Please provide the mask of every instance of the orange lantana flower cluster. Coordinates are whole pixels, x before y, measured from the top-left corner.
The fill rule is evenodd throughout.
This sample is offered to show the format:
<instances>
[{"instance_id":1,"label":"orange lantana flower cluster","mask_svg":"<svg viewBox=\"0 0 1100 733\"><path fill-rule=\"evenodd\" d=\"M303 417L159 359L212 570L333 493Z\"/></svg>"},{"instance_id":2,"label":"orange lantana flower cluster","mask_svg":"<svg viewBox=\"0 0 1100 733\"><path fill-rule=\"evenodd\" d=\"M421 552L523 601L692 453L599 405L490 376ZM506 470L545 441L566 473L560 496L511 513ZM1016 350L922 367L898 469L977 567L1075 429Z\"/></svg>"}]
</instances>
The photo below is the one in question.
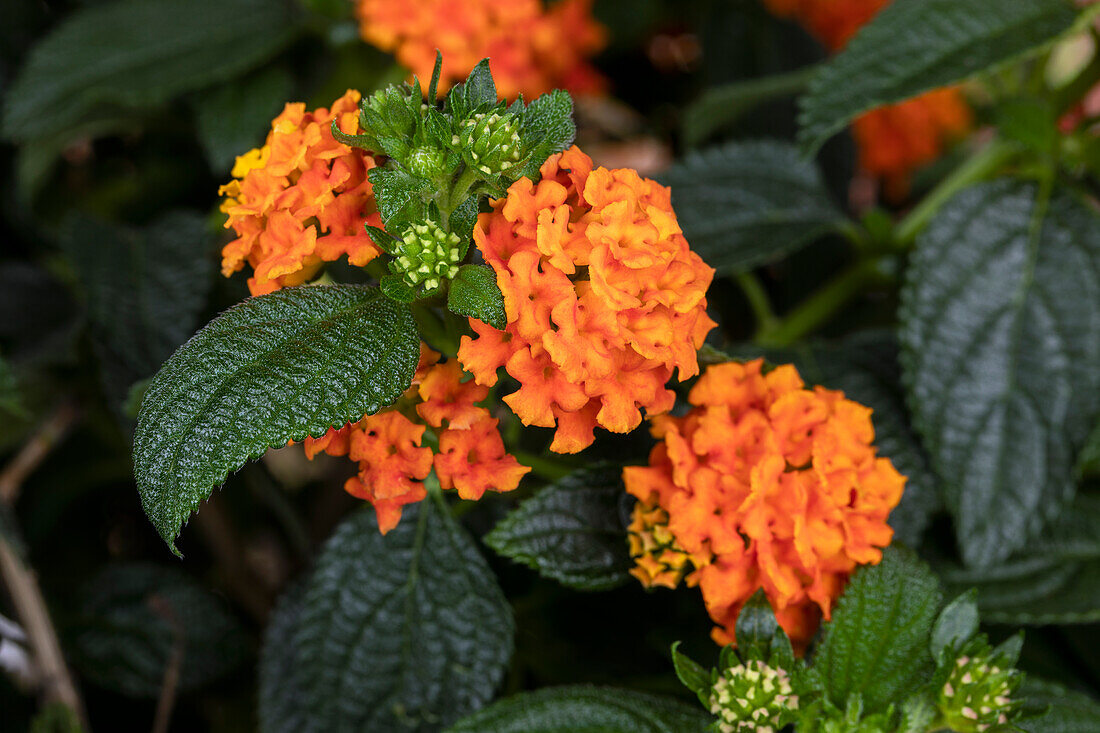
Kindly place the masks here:
<instances>
[{"instance_id":1,"label":"orange lantana flower cluster","mask_svg":"<svg viewBox=\"0 0 1100 733\"><path fill-rule=\"evenodd\" d=\"M354 266L363 266L380 253L364 230L364 224L382 225L366 173L376 165L372 157L362 150L350 148L334 140L329 124L336 119L341 130L350 134L358 132L359 91L349 90L329 108L307 112L303 103L289 103L274 121L264 146L238 157L232 172L234 180L220 188L219 193L227 196L220 209L229 216L225 226L239 235L223 249L222 273L227 276L249 264L254 272L247 282L252 295L268 293L282 287L300 284L313 277L324 261L334 261L346 255Z\"/></svg>"},{"instance_id":2,"label":"orange lantana flower cluster","mask_svg":"<svg viewBox=\"0 0 1100 733\"><path fill-rule=\"evenodd\" d=\"M586 60L605 46L606 32L591 16L592 0L559 0L545 9L541 0L422 0L410 3L396 0L358 0L356 7L362 38L384 51L393 52L399 62L423 80L431 78L438 49L443 54L444 66L439 88L441 94L457 82L462 81L480 60L488 56L499 96L510 99L521 93L531 99L559 87L578 95L603 91L605 81Z\"/></svg>"},{"instance_id":3,"label":"orange lantana flower cluster","mask_svg":"<svg viewBox=\"0 0 1100 733\"><path fill-rule=\"evenodd\" d=\"M713 634L718 643L730 643L739 609L759 587L765 590L779 621L797 645L810 640L823 614L826 619L850 572L859 564L876 563L893 535L886 518L900 500L905 481L888 459L876 456L870 409L844 398L843 393L822 388L807 389L793 366L787 364L765 374L759 361L710 366L689 393L692 410L683 417L659 416L652 419L652 433L662 441L652 451L649 466L624 468L625 488L639 500L639 511L649 516L655 506L667 512L667 530L672 535L663 542L651 542L656 557L648 557L642 543L633 542L643 583L650 573L657 585L676 581L677 557L686 555L694 569L687 582L700 587L708 612L718 625Z\"/></svg>"},{"instance_id":4,"label":"orange lantana flower cluster","mask_svg":"<svg viewBox=\"0 0 1100 733\"><path fill-rule=\"evenodd\" d=\"M912 172L936 160L948 142L965 134L972 124L972 114L961 91L956 86L932 91L900 103L879 108L866 113L853 122L853 131L859 150L860 167L869 174L884 181L891 197L900 198L905 195ZM776 15L796 19L831 52L840 51L861 27L873 18L891 0L764 0L766 6Z\"/></svg>"},{"instance_id":5,"label":"orange lantana flower cluster","mask_svg":"<svg viewBox=\"0 0 1100 733\"><path fill-rule=\"evenodd\" d=\"M412 385L397 408L366 417L339 429L332 429L319 439L307 438L304 444L306 455L311 459L321 451L336 456L348 456L359 463L359 473L345 482L345 491L370 502L376 511L380 531L384 534L398 524L404 505L421 501L427 494L424 481L434 469L442 489L454 489L462 499L477 500L488 490L503 492L514 490L530 468L520 465L506 450L498 428L498 420L477 403L487 398L488 389L470 381L463 381L464 374L455 359L440 364L436 353L422 347L422 358ZM435 447L423 444L427 429L433 430Z\"/></svg>"},{"instance_id":6,"label":"orange lantana flower cluster","mask_svg":"<svg viewBox=\"0 0 1100 733\"><path fill-rule=\"evenodd\" d=\"M669 190L629 169L593 169L592 159L575 147L547 159L537 185L524 177L510 187L507 198L493 202L493 212L480 215L473 237L486 262L494 268L504 299L508 325L503 332L471 318L477 338L464 337L457 356L481 385L494 385L500 366L521 384L517 391L503 398L524 424L557 428L551 451L576 453L592 443L595 425L625 434L641 422L641 407L651 414L665 412L673 406L674 394L665 387L676 368L681 380L698 374L697 351L714 322L707 318L705 294L715 272L688 248L671 206Z\"/></svg>"}]
</instances>

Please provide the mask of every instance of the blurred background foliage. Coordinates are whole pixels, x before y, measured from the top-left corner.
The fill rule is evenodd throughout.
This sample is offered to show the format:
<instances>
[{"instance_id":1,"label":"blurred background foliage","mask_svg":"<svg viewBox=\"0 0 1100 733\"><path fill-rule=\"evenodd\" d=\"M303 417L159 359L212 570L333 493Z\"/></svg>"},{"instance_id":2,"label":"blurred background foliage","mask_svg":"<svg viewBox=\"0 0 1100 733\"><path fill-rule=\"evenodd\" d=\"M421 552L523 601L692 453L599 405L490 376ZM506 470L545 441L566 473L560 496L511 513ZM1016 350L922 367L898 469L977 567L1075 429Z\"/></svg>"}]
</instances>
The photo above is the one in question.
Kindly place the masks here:
<instances>
[{"instance_id":1,"label":"blurred background foliage","mask_svg":"<svg viewBox=\"0 0 1100 733\"><path fill-rule=\"evenodd\" d=\"M228 178L234 156L261 144L271 120L289 99L324 107L350 86L365 93L406 76L391 58L361 41L348 4L340 0L25 0L6 4L0 31L0 82L6 116L0 162L7 183L0 188L0 453L9 462L38 439L56 443L38 468L4 494L0 534L36 571L68 659L76 672L93 730L145 730L174 689L173 730L233 731L255 729L258 649L276 597L310 565L321 543L358 503L341 489L348 465L280 450L238 472L198 515L178 543L187 561L173 559L144 515L131 477L130 436L143 382L200 324L247 295L243 276L217 276L218 251L226 240L216 191ZM790 96L756 106L729 122L685 129L685 111L709 88L796 70L823 58L826 52L797 25L773 17L754 0L598 0L594 13L610 30L609 45L594 62L610 81L612 97L578 104L579 142L600 165L630 166L654 176L703 139L795 138L797 112ZM685 639L685 651L708 657L710 620L694 592L647 593L632 583L601 594L578 594L492 553L485 553L516 613L516 646L503 693L583 681L689 697L672 676L667 651L672 640ZM1029 628L1022 668L1095 694L1100 692L1100 625ZM785 312L849 261L849 242L830 234L760 272L777 312ZM897 273L885 272L825 327L824 337L893 324ZM898 528L931 556L952 557L951 530L938 510L934 486L924 486L908 528ZM854 142L844 133L818 153L824 184L836 209L847 209L855 165ZM727 345L753 336L753 311L743 293L719 280L709 295ZM864 370L847 370L845 388L868 402L899 401L896 376L874 367L875 348L856 343ZM29 728L39 706L10 676L0 674L0 728L15 731ZM584 459L585 465L603 455L644 463L650 440L640 431L628 437L604 437ZM515 499L493 495L467 510L461 521L479 537L493 528ZM935 169L913 181L916 196L938 177ZM99 63L104 46L124 48L112 64ZM11 599L0 593L0 614L13 617Z\"/></svg>"}]
</instances>

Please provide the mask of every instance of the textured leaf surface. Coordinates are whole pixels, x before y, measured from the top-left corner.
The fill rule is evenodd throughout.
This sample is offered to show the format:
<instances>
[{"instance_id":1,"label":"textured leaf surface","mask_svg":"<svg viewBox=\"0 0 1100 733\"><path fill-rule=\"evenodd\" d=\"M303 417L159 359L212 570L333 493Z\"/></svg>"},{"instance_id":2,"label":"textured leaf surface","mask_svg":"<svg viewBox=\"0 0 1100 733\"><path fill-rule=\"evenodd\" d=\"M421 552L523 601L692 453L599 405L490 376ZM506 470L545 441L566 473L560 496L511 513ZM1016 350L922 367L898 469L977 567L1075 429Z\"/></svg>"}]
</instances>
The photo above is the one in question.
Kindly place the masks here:
<instances>
[{"instance_id":1,"label":"textured leaf surface","mask_svg":"<svg viewBox=\"0 0 1100 733\"><path fill-rule=\"evenodd\" d=\"M227 176L232 168L236 157L262 145L273 118L278 114L292 94L293 80L286 68L276 66L264 69L242 80L234 81L199 95L195 101L196 131L212 170L219 176Z\"/></svg>"},{"instance_id":2,"label":"textured leaf surface","mask_svg":"<svg viewBox=\"0 0 1100 733\"><path fill-rule=\"evenodd\" d=\"M378 410L396 400L409 385L419 357L419 338L409 309L386 298L372 287L346 285L289 288L241 302L208 324L170 358L153 379L145 395L134 439L134 470L145 512L172 548L182 525L229 473L270 448L324 433L329 427L342 425Z\"/></svg>"},{"instance_id":3,"label":"textured leaf surface","mask_svg":"<svg viewBox=\"0 0 1100 733\"><path fill-rule=\"evenodd\" d=\"M301 687L310 731L343 732L398 730L434 731L483 706L496 690L512 652L514 627L511 612L491 572L469 535L429 500L407 509L398 527L382 537L371 510L363 511L343 523L326 545L307 588L292 641L298 653L297 681L286 684ZM301 730L280 725L267 731Z\"/></svg>"},{"instance_id":4,"label":"textured leaf surface","mask_svg":"<svg viewBox=\"0 0 1100 733\"><path fill-rule=\"evenodd\" d=\"M563 90L553 90L530 103L525 110L521 132L523 148L531 151L529 159L524 167L523 175L536 181L539 176L539 169L548 157L567 148L573 142L576 132L573 116L573 102L571 96Z\"/></svg>"},{"instance_id":5,"label":"textured leaf surface","mask_svg":"<svg viewBox=\"0 0 1100 733\"><path fill-rule=\"evenodd\" d=\"M881 563L858 570L835 608L831 622L825 624L825 637L815 659L815 667L823 677L829 699L842 709L851 694L862 694L866 713L882 711L891 703L901 700L926 679L933 665L929 647L930 634L943 600L938 581L925 564L909 551L892 547L886 549Z\"/></svg>"},{"instance_id":6,"label":"textured leaf surface","mask_svg":"<svg viewBox=\"0 0 1100 733\"><path fill-rule=\"evenodd\" d=\"M118 227L80 216L68 220L61 236L62 247L76 270L86 302L89 324L109 399L116 408L120 407L133 383L149 376L193 333L214 277L213 243L202 216L187 211L167 214L142 230Z\"/></svg>"},{"instance_id":7,"label":"textured leaf surface","mask_svg":"<svg viewBox=\"0 0 1100 733\"><path fill-rule=\"evenodd\" d=\"M621 468L602 467L577 472L546 487L522 504L495 527L484 539L487 544L500 554L527 565L543 575L580 590L602 590L617 586L629 580L628 570L632 565L627 548L626 534L620 510L620 501L624 493L621 480Z\"/></svg>"},{"instance_id":8,"label":"textured leaf surface","mask_svg":"<svg viewBox=\"0 0 1100 733\"><path fill-rule=\"evenodd\" d=\"M305 733L311 730L304 694L304 678L298 675L299 654L295 639L305 588L302 584L295 584L282 594L270 618L265 631L258 672L258 710L260 729L263 733Z\"/></svg>"},{"instance_id":9,"label":"textured leaf surface","mask_svg":"<svg viewBox=\"0 0 1100 733\"><path fill-rule=\"evenodd\" d=\"M817 166L802 157L796 148L783 142L734 142L691 154L664 174L663 181L671 186L673 204L678 220L691 247L708 264L725 273L741 272L795 251L844 221L844 217L830 199Z\"/></svg>"},{"instance_id":10,"label":"textured leaf surface","mask_svg":"<svg viewBox=\"0 0 1100 733\"><path fill-rule=\"evenodd\" d=\"M1055 524L1029 543L1026 550L1008 562L991 568L973 569L946 567L940 572L944 580L952 589L976 588L983 620L990 622L1022 625L1085 623L1100 620L1100 499L1082 494Z\"/></svg>"},{"instance_id":11,"label":"textured leaf surface","mask_svg":"<svg viewBox=\"0 0 1100 733\"><path fill-rule=\"evenodd\" d=\"M1049 705L1049 710L1037 717L1027 718L1020 722L1020 727L1029 733L1094 733L1100 729L1100 701L1081 693L1069 690L1059 685L1029 676L1025 679L1020 691L1026 702L1027 709L1041 709Z\"/></svg>"},{"instance_id":12,"label":"textured leaf surface","mask_svg":"<svg viewBox=\"0 0 1100 733\"><path fill-rule=\"evenodd\" d=\"M495 328L503 330L507 326L507 321L502 293L497 283L495 272L488 266L471 264L462 266L451 284L448 293L448 308L455 313L480 320Z\"/></svg>"},{"instance_id":13,"label":"textured leaf surface","mask_svg":"<svg viewBox=\"0 0 1100 733\"><path fill-rule=\"evenodd\" d=\"M293 37L293 6L280 0L124 0L117 2L97 4L72 14L32 50L26 63L5 95L3 134L13 140L24 141L62 131L79 122L90 113L102 114L103 110L158 105L179 94L227 80L269 58Z\"/></svg>"},{"instance_id":14,"label":"textured leaf surface","mask_svg":"<svg viewBox=\"0 0 1100 733\"><path fill-rule=\"evenodd\" d=\"M1097 216L1069 193L1055 192L1045 218L1036 212L1035 186L1003 180L964 191L944 207L917 244L902 297L901 334L904 367L915 424L923 437L956 522L957 538L967 563L988 565L1008 557L1061 513L1074 494L1073 471L1076 455L1096 417L1100 395L1100 229Z\"/></svg>"},{"instance_id":15,"label":"textured leaf surface","mask_svg":"<svg viewBox=\"0 0 1100 733\"><path fill-rule=\"evenodd\" d=\"M860 113L888 103L900 101L928 90L951 84L1051 41L1071 26L1077 15L1068 1L1052 0L895 0L863 27L842 52L826 63L810 82L809 92L800 98L801 121L800 139L806 149L813 151Z\"/></svg>"},{"instance_id":16,"label":"textured leaf surface","mask_svg":"<svg viewBox=\"0 0 1100 733\"><path fill-rule=\"evenodd\" d=\"M448 733L703 733L714 719L701 709L671 699L620 689L585 686L569 686L524 693L500 701L448 728Z\"/></svg>"},{"instance_id":17,"label":"textured leaf surface","mask_svg":"<svg viewBox=\"0 0 1100 733\"><path fill-rule=\"evenodd\" d=\"M239 624L229 613L222 601L205 590L187 575L174 569L143 563L111 565L87 583L79 607L82 621L73 639L74 658L84 673L101 686L134 697L157 697L160 693L166 668L177 644L183 644L179 686L181 691L190 691L227 673L242 662L247 653L247 638Z\"/></svg>"}]
</instances>

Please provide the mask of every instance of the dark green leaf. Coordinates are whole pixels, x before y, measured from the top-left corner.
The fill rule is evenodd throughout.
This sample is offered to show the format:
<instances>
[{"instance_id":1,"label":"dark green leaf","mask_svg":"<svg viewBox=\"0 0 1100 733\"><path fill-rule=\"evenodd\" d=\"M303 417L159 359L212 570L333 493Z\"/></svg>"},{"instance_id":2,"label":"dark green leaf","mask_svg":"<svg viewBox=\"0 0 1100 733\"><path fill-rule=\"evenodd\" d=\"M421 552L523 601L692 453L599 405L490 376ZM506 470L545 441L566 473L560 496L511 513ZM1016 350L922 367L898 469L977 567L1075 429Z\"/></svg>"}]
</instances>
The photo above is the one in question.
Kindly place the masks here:
<instances>
[{"instance_id":1,"label":"dark green leaf","mask_svg":"<svg viewBox=\"0 0 1100 733\"><path fill-rule=\"evenodd\" d=\"M414 177L402 171L392 170L377 167L370 170L369 176L379 211L388 229L400 232L411 223L423 220L427 214L425 196L430 187L430 182L424 179Z\"/></svg>"},{"instance_id":2,"label":"dark green leaf","mask_svg":"<svg viewBox=\"0 0 1100 733\"><path fill-rule=\"evenodd\" d=\"M294 634L298 657L296 685L302 685L309 730L332 732L390 730L432 731L484 706L500 682L512 650L513 623L511 612L491 572L470 537L429 499L407 510L400 524L383 537L378 531L373 511L364 510L342 524L326 545L307 588ZM301 730L277 727L270 731Z\"/></svg>"},{"instance_id":3,"label":"dark green leaf","mask_svg":"<svg viewBox=\"0 0 1100 733\"><path fill-rule=\"evenodd\" d=\"M891 547L885 550L883 559L878 565L864 566L856 572L833 612L832 620L824 625L825 637L815 658L815 668L823 677L828 697L837 707L845 705L850 696L861 694L866 714L882 711L890 704L903 699L927 679L932 667L929 644L931 630L943 600L938 581L925 564L909 551Z\"/></svg>"},{"instance_id":4,"label":"dark green leaf","mask_svg":"<svg viewBox=\"0 0 1100 733\"><path fill-rule=\"evenodd\" d=\"M9 362L0 355L0 412L12 415L21 416L26 414L19 392L19 386L14 372Z\"/></svg>"},{"instance_id":5,"label":"dark green leaf","mask_svg":"<svg viewBox=\"0 0 1100 733\"><path fill-rule=\"evenodd\" d=\"M166 668L174 654L181 654L179 689L185 693L208 683L229 672L243 660L247 652L247 640L240 625L228 612L221 600L210 594L187 575L173 569L146 563L110 565L86 584L80 605L81 623L73 639L74 658L84 674L101 686L133 697L155 697L160 694Z\"/></svg>"},{"instance_id":6,"label":"dark green leaf","mask_svg":"<svg viewBox=\"0 0 1100 733\"><path fill-rule=\"evenodd\" d=\"M518 174L537 181L539 174L539 169L548 157L567 148L573 141L577 130L573 119L573 100L567 92L560 90L555 90L534 100L526 108L520 133L524 151L530 151L522 172Z\"/></svg>"},{"instance_id":7,"label":"dark green leaf","mask_svg":"<svg viewBox=\"0 0 1100 733\"><path fill-rule=\"evenodd\" d=\"M1020 727L1029 733L1094 733L1100 729L1100 701L1079 692L1072 691L1054 683L1028 676L1021 687L1020 694L1025 700L1026 710L1032 713L1020 721Z\"/></svg>"},{"instance_id":8,"label":"dark green leaf","mask_svg":"<svg viewBox=\"0 0 1100 733\"><path fill-rule=\"evenodd\" d=\"M258 675L258 713L261 733L305 733L312 730L305 695L305 679L298 674L299 654L295 639L305 591L304 585L296 583L282 594L265 628Z\"/></svg>"},{"instance_id":9,"label":"dark green leaf","mask_svg":"<svg viewBox=\"0 0 1100 733\"><path fill-rule=\"evenodd\" d=\"M289 3L260 0L124 0L87 7L72 14L32 50L27 61L5 95L3 130L6 137L21 142L69 129L90 114L101 115L104 111L159 105L180 94L233 78L272 56L292 39L295 31L293 7Z\"/></svg>"},{"instance_id":10,"label":"dark green leaf","mask_svg":"<svg viewBox=\"0 0 1100 733\"><path fill-rule=\"evenodd\" d=\"M1010 60L1051 41L1073 24L1077 14L1066 0L965 0L896 0L887 6L851 40L844 51L825 64L810 82L809 93L800 97L801 121L800 140L807 151L814 151L860 113L962 80L971 75Z\"/></svg>"},{"instance_id":11,"label":"dark green leaf","mask_svg":"<svg viewBox=\"0 0 1100 733\"><path fill-rule=\"evenodd\" d=\"M945 607L937 619L932 631L930 650L933 658L942 663L948 655L962 646L979 630L979 617L976 599L978 591L972 590L957 597Z\"/></svg>"},{"instance_id":12,"label":"dark green leaf","mask_svg":"<svg viewBox=\"0 0 1100 733\"><path fill-rule=\"evenodd\" d=\"M1049 101L1033 98L1012 98L1001 104L997 110L997 127L1004 137L1018 142L1038 152L1051 153L1059 142L1060 136L1057 115Z\"/></svg>"},{"instance_id":13,"label":"dark green leaf","mask_svg":"<svg viewBox=\"0 0 1100 733\"><path fill-rule=\"evenodd\" d=\"M467 264L461 267L456 277L452 280L448 294L448 309L455 313L480 320L495 328L503 330L507 324L503 297L496 281L496 275L492 268L484 265Z\"/></svg>"},{"instance_id":14,"label":"dark green leaf","mask_svg":"<svg viewBox=\"0 0 1100 733\"><path fill-rule=\"evenodd\" d=\"M476 65L470 73L463 86L467 106L470 111L496 106L498 99L495 84L490 69L490 59L484 58Z\"/></svg>"},{"instance_id":15,"label":"dark green leaf","mask_svg":"<svg viewBox=\"0 0 1100 733\"><path fill-rule=\"evenodd\" d=\"M902 294L901 335L904 368L916 427L921 432L955 518L957 538L967 563L987 565L1001 560L1023 546L1061 513L1074 494L1073 465L1077 447L1083 444L1100 408L1100 235L1097 214L1071 194L1055 191L1046 217L1037 207L1035 186L1011 181L1000 181L968 189L946 204L919 240Z\"/></svg>"},{"instance_id":16,"label":"dark green leaf","mask_svg":"<svg viewBox=\"0 0 1100 733\"><path fill-rule=\"evenodd\" d=\"M739 614L736 622L735 631L739 649L757 646L767 650L779 627L773 610L763 590L759 589L745 604Z\"/></svg>"},{"instance_id":17,"label":"dark green leaf","mask_svg":"<svg viewBox=\"0 0 1100 733\"><path fill-rule=\"evenodd\" d=\"M59 240L77 273L85 298L90 328L111 404L120 411L133 383L150 376L193 333L214 277L212 238L201 215L187 212L169 213L140 231L122 228L80 216L67 221Z\"/></svg>"},{"instance_id":18,"label":"dark green leaf","mask_svg":"<svg viewBox=\"0 0 1100 733\"><path fill-rule=\"evenodd\" d=\"M713 721L712 717L698 708L674 700L622 689L584 686L569 686L524 693L500 701L450 727L447 733L703 733Z\"/></svg>"},{"instance_id":19,"label":"dark green leaf","mask_svg":"<svg viewBox=\"0 0 1100 733\"><path fill-rule=\"evenodd\" d=\"M236 80L200 94L195 101L196 131L212 170L219 176L226 176L232 168L236 156L263 145L266 131L270 128L271 122L291 96L293 80L288 71L280 66L270 66L241 80Z\"/></svg>"},{"instance_id":20,"label":"dark green leaf","mask_svg":"<svg viewBox=\"0 0 1100 733\"><path fill-rule=\"evenodd\" d=\"M671 655L676 675L683 685L699 696L701 700L705 700L710 694L712 686L712 672L677 650L681 642L677 641L671 646Z\"/></svg>"},{"instance_id":21,"label":"dark green leaf","mask_svg":"<svg viewBox=\"0 0 1100 733\"><path fill-rule=\"evenodd\" d=\"M621 468L609 466L583 470L572 474L545 488L522 504L494 528L483 540L500 554L527 565L543 575L580 590L603 590L620 585L629 579L628 571L632 564L627 549L626 535L619 508L622 495Z\"/></svg>"},{"instance_id":22,"label":"dark green leaf","mask_svg":"<svg viewBox=\"0 0 1100 733\"><path fill-rule=\"evenodd\" d=\"M735 142L690 154L663 175L663 181L671 186L674 206L680 224L693 250L710 265L727 274L741 272L791 253L845 222L845 218L830 199L816 165L804 159L793 146L780 142L759 141L755 142Z\"/></svg>"},{"instance_id":23,"label":"dark green leaf","mask_svg":"<svg viewBox=\"0 0 1100 733\"><path fill-rule=\"evenodd\" d=\"M397 302L406 304L411 303L417 299L417 294L404 280L403 276L392 274L388 274L381 277L379 283L379 288L385 296Z\"/></svg>"},{"instance_id":24,"label":"dark green leaf","mask_svg":"<svg viewBox=\"0 0 1100 733\"><path fill-rule=\"evenodd\" d=\"M288 440L300 441L375 412L396 400L409 385L419 357L419 339L409 309L388 299L372 287L343 285L289 288L245 301L231 308L202 329L164 364L150 385L140 413L134 441L135 475L145 511L171 548L185 520L227 475L269 448L285 445Z\"/></svg>"},{"instance_id":25,"label":"dark green leaf","mask_svg":"<svg viewBox=\"0 0 1100 733\"><path fill-rule=\"evenodd\" d=\"M437 98L438 83L441 75L442 63L442 53L437 49L436 59L428 90L427 97L430 103L434 102Z\"/></svg>"}]
</instances>

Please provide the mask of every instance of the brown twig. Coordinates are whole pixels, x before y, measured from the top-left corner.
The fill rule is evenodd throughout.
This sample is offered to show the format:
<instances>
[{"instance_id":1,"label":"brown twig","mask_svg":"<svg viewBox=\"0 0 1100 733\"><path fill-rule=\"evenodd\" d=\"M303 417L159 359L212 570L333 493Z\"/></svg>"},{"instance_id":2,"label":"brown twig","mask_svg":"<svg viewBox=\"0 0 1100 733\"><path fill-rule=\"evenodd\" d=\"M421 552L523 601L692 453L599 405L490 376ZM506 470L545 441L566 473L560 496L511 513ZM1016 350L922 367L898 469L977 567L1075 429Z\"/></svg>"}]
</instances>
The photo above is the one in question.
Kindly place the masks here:
<instances>
[{"instance_id":1,"label":"brown twig","mask_svg":"<svg viewBox=\"0 0 1100 733\"><path fill-rule=\"evenodd\" d=\"M165 619L171 628L173 640L172 648L165 670L151 733L167 733L179 686L185 647L184 629L170 604L160 596L152 596L148 602L154 611Z\"/></svg>"},{"instance_id":2,"label":"brown twig","mask_svg":"<svg viewBox=\"0 0 1100 733\"><path fill-rule=\"evenodd\" d=\"M79 417L79 410L75 404L67 402L59 407L24 445L0 473L0 500L9 505L15 504L24 481L39 465L51 451L67 434Z\"/></svg>"},{"instance_id":3,"label":"brown twig","mask_svg":"<svg viewBox=\"0 0 1100 733\"><path fill-rule=\"evenodd\" d=\"M38 674L37 684L45 702L60 702L71 708L86 727L86 715L81 697L66 664L48 609L34 573L23 561L7 541L0 536L0 574L8 590L17 614L29 640ZM0 473L0 501L8 505L14 503L26 478L31 474L74 425L79 416L79 409L73 403L65 403L44 423Z\"/></svg>"}]
</instances>

